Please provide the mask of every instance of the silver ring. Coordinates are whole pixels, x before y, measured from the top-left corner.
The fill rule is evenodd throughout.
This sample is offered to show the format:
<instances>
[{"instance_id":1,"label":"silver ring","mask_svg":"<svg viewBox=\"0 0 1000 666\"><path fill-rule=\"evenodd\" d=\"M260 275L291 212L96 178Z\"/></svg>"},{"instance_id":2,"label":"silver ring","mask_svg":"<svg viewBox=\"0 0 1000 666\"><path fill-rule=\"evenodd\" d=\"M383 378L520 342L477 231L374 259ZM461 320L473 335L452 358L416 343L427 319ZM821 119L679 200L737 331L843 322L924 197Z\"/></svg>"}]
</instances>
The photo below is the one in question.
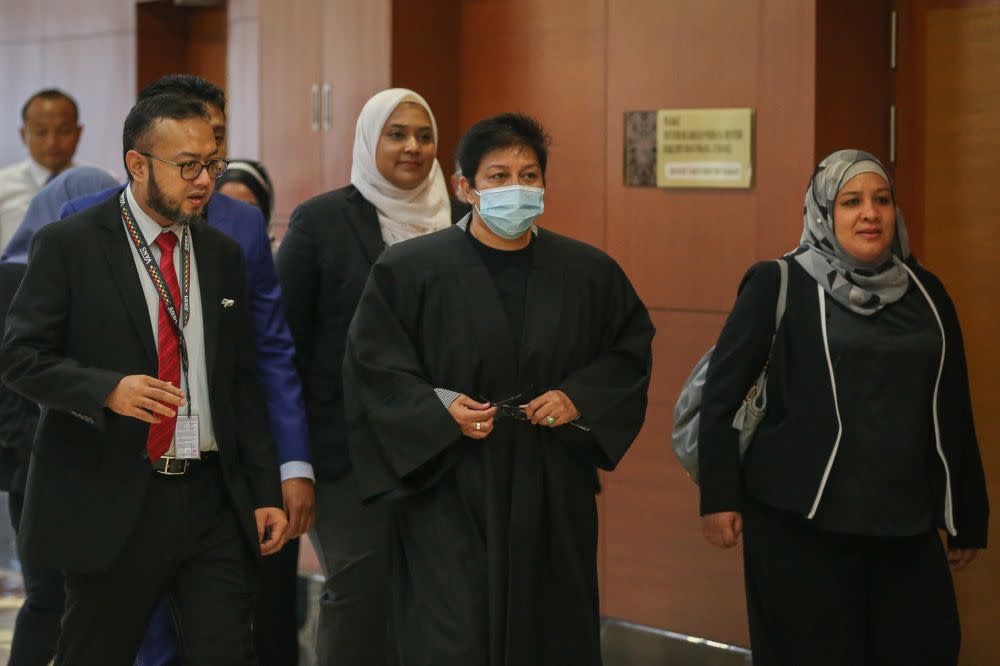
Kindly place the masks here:
<instances>
[{"instance_id":1,"label":"silver ring","mask_svg":"<svg viewBox=\"0 0 1000 666\"><path fill-rule=\"evenodd\" d=\"M482 426L481 422L477 422L479 421L475 422L475 428L478 432L479 431L482 429L481 424Z\"/></svg>"},{"instance_id":2,"label":"silver ring","mask_svg":"<svg viewBox=\"0 0 1000 666\"><path fill-rule=\"evenodd\" d=\"M556 420L554 417L550 416L549 415L546 419L546 423L550 426L554 424Z\"/></svg>"}]
</instances>

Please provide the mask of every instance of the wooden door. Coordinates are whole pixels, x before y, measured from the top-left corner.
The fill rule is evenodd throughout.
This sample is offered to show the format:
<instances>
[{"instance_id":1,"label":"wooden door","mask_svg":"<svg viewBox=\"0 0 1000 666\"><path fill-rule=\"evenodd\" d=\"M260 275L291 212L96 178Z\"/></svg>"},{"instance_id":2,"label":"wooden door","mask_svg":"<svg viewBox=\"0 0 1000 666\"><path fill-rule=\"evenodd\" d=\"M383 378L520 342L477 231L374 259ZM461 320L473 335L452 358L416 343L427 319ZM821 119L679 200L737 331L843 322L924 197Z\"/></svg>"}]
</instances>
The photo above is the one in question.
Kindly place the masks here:
<instances>
[{"instance_id":1,"label":"wooden door","mask_svg":"<svg viewBox=\"0 0 1000 666\"><path fill-rule=\"evenodd\" d=\"M897 103L900 125L897 177L903 214L922 221L921 261L942 279L955 302L963 328L976 423L991 499L1000 501L1000 414L996 407L1000 400L1000 355L996 351L995 333L1000 327L1000 310L995 292L1000 280L1000 238L995 229L1000 216L1000 200L996 195L996 176L1000 163L1000 0L915 0L897 3L900 26L900 58L897 76ZM1000 552L994 547L981 553L968 570L955 575L962 625L962 665L969 666L1000 663L1000 645L995 638L995 611L1000 592ZM994 545L1000 523L995 510L990 524Z\"/></svg>"},{"instance_id":2,"label":"wooden door","mask_svg":"<svg viewBox=\"0 0 1000 666\"><path fill-rule=\"evenodd\" d=\"M374 94L390 86L391 78L391 47L392 41L391 0L326 0L324 4L322 50L323 67L321 129L321 139L323 167L323 189L332 189L349 184L354 137L357 118L365 102Z\"/></svg>"},{"instance_id":3,"label":"wooden door","mask_svg":"<svg viewBox=\"0 0 1000 666\"><path fill-rule=\"evenodd\" d=\"M323 40L323 0L297 0L293 2L260 2L260 158L269 170L275 189L274 223L281 226L299 203L323 191L323 148L320 122Z\"/></svg>"}]
</instances>

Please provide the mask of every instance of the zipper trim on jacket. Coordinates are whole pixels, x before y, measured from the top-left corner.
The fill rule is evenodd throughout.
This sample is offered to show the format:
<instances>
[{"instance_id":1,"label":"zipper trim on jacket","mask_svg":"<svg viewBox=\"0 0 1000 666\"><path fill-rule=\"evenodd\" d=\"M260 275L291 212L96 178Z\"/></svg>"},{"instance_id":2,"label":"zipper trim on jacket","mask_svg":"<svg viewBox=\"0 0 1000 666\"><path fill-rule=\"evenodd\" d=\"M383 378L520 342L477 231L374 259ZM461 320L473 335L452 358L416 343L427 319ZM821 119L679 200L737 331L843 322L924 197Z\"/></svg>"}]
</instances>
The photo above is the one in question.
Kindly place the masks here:
<instances>
[{"instance_id":1,"label":"zipper trim on jacket","mask_svg":"<svg viewBox=\"0 0 1000 666\"><path fill-rule=\"evenodd\" d=\"M947 530L951 536L957 536L957 530L954 523L950 471L949 466L941 442L938 408L939 387L945 362L946 344L946 336L944 327L938 311L925 287L910 268L904 262L903 266L920 289L931 308L939 327L942 336L941 357L933 395L933 420L936 444L936 449L944 467L946 484L945 491L945 500L944 517Z\"/></svg>"},{"instance_id":2,"label":"zipper trim on jacket","mask_svg":"<svg viewBox=\"0 0 1000 666\"><path fill-rule=\"evenodd\" d=\"M827 320L825 298L825 292L822 286L817 283L817 291L819 303L821 327L825 355L831 383L834 406L837 420L837 434L832 451L827 464L811 509L806 518L813 519L816 513L827 483L841 440L843 430L836 384L832 363L827 332Z\"/></svg>"}]
</instances>

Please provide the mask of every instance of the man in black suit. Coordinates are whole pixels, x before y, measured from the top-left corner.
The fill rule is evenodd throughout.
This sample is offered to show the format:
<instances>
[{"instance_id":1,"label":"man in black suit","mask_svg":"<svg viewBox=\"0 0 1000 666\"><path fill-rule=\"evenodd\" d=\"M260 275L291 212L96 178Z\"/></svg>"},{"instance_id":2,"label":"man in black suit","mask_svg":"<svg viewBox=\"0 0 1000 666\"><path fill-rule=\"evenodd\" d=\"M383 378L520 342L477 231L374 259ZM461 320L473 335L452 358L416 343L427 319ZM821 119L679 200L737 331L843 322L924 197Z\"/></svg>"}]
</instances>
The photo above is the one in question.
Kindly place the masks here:
<instances>
[{"instance_id":1,"label":"man in black suit","mask_svg":"<svg viewBox=\"0 0 1000 666\"><path fill-rule=\"evenodd\" d=\"M203 223L204 209L225 166L201 102L164 94L137 102L124 123L123 148L130 184L107 202L44 228L36 236L27 272L8 314L0 374L5 384L43 406L29 471L19 544L24 559L35 566L50 566L65 571L67 600L56 664L113 666L131 664L156 601L167 593L179 625L185 665L255 664L251 638L255 557L280 550L286 525L277 465L257 382L241 252L237 244Z\"/></svg>"}]
</instances>

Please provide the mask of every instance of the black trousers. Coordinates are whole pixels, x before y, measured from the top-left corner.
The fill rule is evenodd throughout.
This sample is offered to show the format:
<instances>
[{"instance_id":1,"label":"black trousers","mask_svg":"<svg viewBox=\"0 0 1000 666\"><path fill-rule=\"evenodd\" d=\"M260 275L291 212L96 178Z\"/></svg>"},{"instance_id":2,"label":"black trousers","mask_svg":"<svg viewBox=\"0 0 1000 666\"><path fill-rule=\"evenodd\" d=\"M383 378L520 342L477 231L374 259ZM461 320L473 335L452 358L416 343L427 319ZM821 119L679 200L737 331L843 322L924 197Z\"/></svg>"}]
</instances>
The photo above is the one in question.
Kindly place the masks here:
<instances>
[{"instance_id":1,"label":"black trousers","mask_svg":"<svg viewBox=\"0 0 1000 666\"><path fill-rule=\"evenodd\" d=\"M8 666L48 666L55 654L56 645L60 632L60 623L64 608L64 579L62 573L56 570L35 567L29 562L21 561L21 567L25 588L26 598L17 615L12 640ZM23 493L11 491L8 497L10 517L15 533L19 532L24 500Z\"/></svg>"},{"instance_id":2,"label":"black trousers","mask_svg":"<svg viewBox=\"0 0 1000 666\"><path fill-rule=\"evenodd\" d=\"M909 537L881 537L837 534L819 531L808 520L747 500L743 512L745 580L754 666L954 666L958 659L960 632L955 594L944 548L936 531Z\"/></svg>"},{"instance_id":3,"label":"black trousers","mask_svg":"<svg viewBox=\"0 0 1000 666\"><path fill-rule=\"evenodd\" d=\"M317 521L310 535L326 579L321 597L316 642L317 666L380 666L394 662L388 640L389 550L388 503L362 505L353 473L334 481L321 480L316 484L317 502Z\"/></svg>"},{"instance_id":4,"label":"black trousers","mask_svg":"<svg viewBox=\"0 0 1000 666\"><path fill-rule=\"evenodd\" d=\"M150 471L152 476L136 528L112 568L99 574L66 573L66 608L55 662L57 666L131 666L155 605L164 595L169 598L179 625L182 662L187 666L240 666L257 664L251 632L255 594L256 561L241 531L223 482L217 454L207 454L202 461L192 463L187 475L167 476ZM95 516L95 539L100 538L100 516Z\"/></svg>"},{"instance_id":5,"label":"black trousers","mask_svg":"<svg viewBox=\"0 0 1000 666\"><path fill-rule=\"evenodd\" d=\"M285 544L280 552L263 559L259 568L258 595L255 614L254 633L255 646L261 666L299 666L299 650L298 637L300 612L298 591L298 563L300 539L293 539Z\"/></svg>"}]
</instances>

